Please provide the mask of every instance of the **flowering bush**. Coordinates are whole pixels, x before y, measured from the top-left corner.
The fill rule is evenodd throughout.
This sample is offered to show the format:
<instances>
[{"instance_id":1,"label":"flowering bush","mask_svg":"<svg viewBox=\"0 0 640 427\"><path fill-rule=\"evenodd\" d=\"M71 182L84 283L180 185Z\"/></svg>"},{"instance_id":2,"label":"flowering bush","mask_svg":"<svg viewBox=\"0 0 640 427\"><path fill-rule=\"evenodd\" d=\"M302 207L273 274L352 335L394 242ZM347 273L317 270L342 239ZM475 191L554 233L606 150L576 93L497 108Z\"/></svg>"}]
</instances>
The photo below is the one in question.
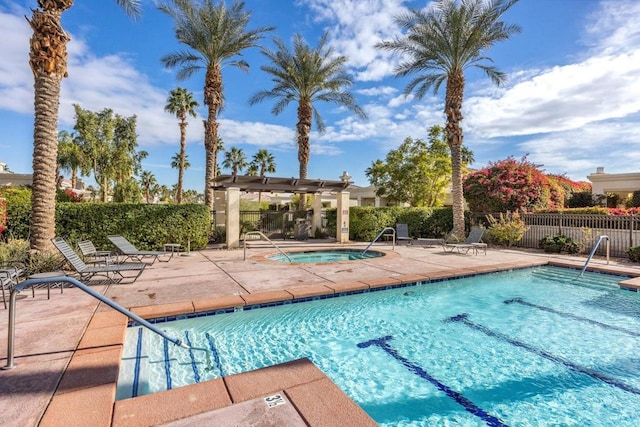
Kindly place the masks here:
<instances>
[{"instance_id":1,"label":"flowering bush","mask_svg":"<svg viewBox=\"0 0 640 427\"><path fill-rule=\"evenodd\" d=\"M63 190L59 190L57 191L56 200L58 202L81 202L82 200L80 196L74 191L71 189L67 189Z\"/></svg>"},{"instance_id":2,"label":"flowering bush","mask_svg":"<svg viewBox=\"0 0 640 427\"><path fill-rule=\"evenodd\" d=\"M560 186L556 185L552 187L546 175L539 170L537 166L526 160L526 155L519 162L512 157L491 164L487 167L471 174L464 181L464 191L467 202L471 211L480 212L486 212L529 211L537 208L550 207L562 207L563 195L559 194Z\"/></svg>"},{"instance_id":3,"label":"flowering bush","mask_svg":"<svg viewBox=\"0 0 640 427\"><path fill-rule=\"evenodd\" d=\"M7 216L6 199L4 198L0 198L0 234L6 230L7 226Z\"/></svg>"}]
</instances>

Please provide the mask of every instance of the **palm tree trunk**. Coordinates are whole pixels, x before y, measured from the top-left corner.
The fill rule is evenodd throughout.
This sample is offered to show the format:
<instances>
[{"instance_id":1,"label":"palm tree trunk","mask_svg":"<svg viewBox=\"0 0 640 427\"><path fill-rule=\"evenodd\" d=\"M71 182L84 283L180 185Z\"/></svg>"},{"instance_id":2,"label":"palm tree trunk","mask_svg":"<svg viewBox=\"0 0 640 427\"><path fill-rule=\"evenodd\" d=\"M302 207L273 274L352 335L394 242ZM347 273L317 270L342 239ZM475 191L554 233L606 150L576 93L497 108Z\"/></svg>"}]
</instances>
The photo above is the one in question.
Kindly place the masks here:
<instances>
[{"instance_id":1,"label":"palm tree trunk","mask_svg":"<svg viewBox=\"0 0 640 427\"><path fill-rule=\"evenodd\" d=\"M312 111L311 104L306 102L300 102L298 109L298 123L296 124L298 149L299 171L299 179L307 179L307 167L310 155L310 148L309 135L312 123Z\"/></svg>"},{"instance_id":2,"label":"palm tree trunk","mask_svg":"<svg viewBox=\"0 0 640 427\"><path fill-rule=\"evenodd\" d=\"M179 163L179 167L178 169L179 173L178 178L176 200L177 204L181 204L182 202L183 183L184 171L185 160L186 142L186 131L187 123L185 118L183 116L180 123L181 143Z\"/></svg>"},{"instance_id":3,"label":"palm tree trunk","mask_svg":"<svg viewBox=\"0 0 640 427\"><path fill-rule=\"evenodd\" d=\"M205 178L205 204L210 210L214 210L214 199L213 186L216 173L217 152L218 144L218 129L217 114L222 105L222 95L223 91L221 70L218 64L211 64L207 69L205 80L204 95L204 101L208 108L208 117L205 126L205 147L206 155Z\"/></svg>"},{"instance_id":4,"label":"palm tree trunk","mask_svg":"<svg viewBox=\"0 0 640 427\"><path fill-rule=\"evenodd\" d=\"M453 234L460 239L464 239L465 233L464 206L464 198L462 180L462 154L461 149L463 142L463 134L460 122L464 119L461 112L465 80L462 71L458 71L449 75L447 80L445 114L447 119L446 128L446 137L451 151L452 169L452 184L453 212Z\"/></svg>"},{"instance_id":5,"label":"palm tree trunk","mask_svg":"<svg viewBox=\"0 0 640 427\"><path fill-rule=\"evenodd\" d=\"M49 251L52 247L51 239L55 236L55 201L56 191L57 129L61 80L58 76L42 74L36 77L34 86L35 92L34 113L34 141L33 164L32 211L31 219L30 248L39 251Z\"/></svg>"},{"instance_id":6,"label":"palm tree trunk","mask_svg":"<svg viewBox=\"0 0 640 427\"><path fill-rule=\"evenodd\" d=\"M309 135L312 123L312 108L309 102L300 101L298 108L298 122L296 125L298 149L299 171L299 179L307 179L307 168L310 156L310 144ZM306 194L300 193L299 210L304 211L306 204Z\"/></svg>"},{"instance_id":7,"label":"palm tree trunk","mask_svg":"<svg viewBox=\"0 0 640 427\"><path fill-rule=\"evenodd\" d=\"M30 66L34 75L34 137L32 202L30 241L30 248L37 251L49 251L53 247L51 240L55 235L55 205L57 170L57 141L59 105L61 81L67 74L67 54L66 45L70 38L61 26L61 14L73 4L72 0L38 1L38 5L44 10L34 9L31 20L27 19L33 31L30 41Z\"/></svg>"}]
</instances>

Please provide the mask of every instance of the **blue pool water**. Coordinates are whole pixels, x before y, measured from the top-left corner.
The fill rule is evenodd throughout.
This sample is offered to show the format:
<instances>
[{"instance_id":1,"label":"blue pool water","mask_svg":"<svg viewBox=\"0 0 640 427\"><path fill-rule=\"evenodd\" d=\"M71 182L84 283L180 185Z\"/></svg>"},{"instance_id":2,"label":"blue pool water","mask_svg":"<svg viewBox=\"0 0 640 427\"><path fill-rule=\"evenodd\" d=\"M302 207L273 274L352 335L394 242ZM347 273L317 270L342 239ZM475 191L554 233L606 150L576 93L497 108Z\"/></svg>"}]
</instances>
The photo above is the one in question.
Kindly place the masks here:
<instances>
[{"instance_id":1,"label":"blue pool water","mask_svg":"<svg viewBox=\"0 0 640 427\"><path fill-rule=\"evenodd\" d=\"M158 326L194 346L213 349L210 371L203 352L190 352L168 343L138 326L129 328L118 388L118 399L149 393L307 357L382 426L638 426L640 402L640 294L617 289L621 277L590 273L577 280L578 271L551 267L540 267L359 294L168 322Z\"/></svg>"},{"instance_id":2,"label":"blue pool water","mask_svg":"<svg viewBox=\"0 0 640 427\"><path fill-rule=\"evenodd\" d=\"M280 253L269 255L267 259L284 262L307 263L321 263L347 261L367 259L380 257L386 255L382 252L376 251L367 251L363 253L363 250L357 250L349 249L337 250L334 249L330 250L320 250L296 252L288 252L286 256Z\"/></svg>"}]
</instances>

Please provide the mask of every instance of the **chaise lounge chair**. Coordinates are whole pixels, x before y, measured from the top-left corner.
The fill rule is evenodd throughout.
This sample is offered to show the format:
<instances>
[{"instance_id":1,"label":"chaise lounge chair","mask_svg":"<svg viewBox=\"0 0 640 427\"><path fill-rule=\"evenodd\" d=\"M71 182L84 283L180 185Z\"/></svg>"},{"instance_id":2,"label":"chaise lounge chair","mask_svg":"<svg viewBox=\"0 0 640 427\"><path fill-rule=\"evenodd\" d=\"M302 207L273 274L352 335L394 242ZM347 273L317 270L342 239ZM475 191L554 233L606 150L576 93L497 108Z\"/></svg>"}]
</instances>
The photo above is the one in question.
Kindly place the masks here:
<instances>
[{"instance_id":1,"label":"chaise lounge chair","mask_svg":"<svg viewBox=\"0 0 640 427\"><path fill-rule=\"evenodd\" d=\"M86 281L97 275L102 275L106 276L109 282L126 283L133 283L140 276L147 264L143 263L128 263L87 266L67 242L61 238L55 238L51 241L62 254L71 266L79 276L80 280ZM124 275L123 272L129 272L134 273L131 275ZM121 282L125 279L130 280L130 282ZM115 274L118 277L113 277L111 273Z\"/></svg>"},{"instance_id":2,"label":"chaise lounge chair","mask_svg":"<svg viewBox=\"0 0 640 427\"><path fill-rule=\"evenodd\" d=\"M397 223L396 226L396 239L399 245L400 244L407 244L411 243L412 239L409 235L408 230L408 225L404 223Z\"/></svg>"},{"instance_id":3,"label":"chaise lounge chair","mask_svg":"<svg viewBox=\"0 0 640 427\"><path fill-rule=\"evenodd\" d=\"M97 250L95 246L92 241L88 240L84 240L77 243L78 248L81 252L83 261L88 264L118 264L118 256L110 251L105 251Z\"/></svg>"},{"instance_id":4,"label":"chaise lounge chair","mask_svg":"<svg viewBox=\"0 0 640 427\"><path fill-rule=\"evenodd\" d=\"M108 238L111 242L124 257L125 260L130 258L143 263L145 258L152 258L150 264L152 264L157 260L163 262L167 262L172 258L174 251L167 252L163 251L143 251L139 250L123 236L117 235L109 235ZM165 260L160 259L161 256L167 256Z\"/></svg>"},{"instance_id":5,"label":"chaise lounge chair","mask_svg":"<svg viewBox=\"0 0 640 427\"><path fill-rule=\"evenodd\" d=\"M487 249L487 244L481 242L485 229L486 228L476 226L472 227L470 232L466 239L463 243L444 243L443 248L445 252L448 250L452 253L456 249L459 253L463 253L467 254L471 249L477 255L479 250L484 250L484 254L486 255Z\"/></svg>"}]
</instances>

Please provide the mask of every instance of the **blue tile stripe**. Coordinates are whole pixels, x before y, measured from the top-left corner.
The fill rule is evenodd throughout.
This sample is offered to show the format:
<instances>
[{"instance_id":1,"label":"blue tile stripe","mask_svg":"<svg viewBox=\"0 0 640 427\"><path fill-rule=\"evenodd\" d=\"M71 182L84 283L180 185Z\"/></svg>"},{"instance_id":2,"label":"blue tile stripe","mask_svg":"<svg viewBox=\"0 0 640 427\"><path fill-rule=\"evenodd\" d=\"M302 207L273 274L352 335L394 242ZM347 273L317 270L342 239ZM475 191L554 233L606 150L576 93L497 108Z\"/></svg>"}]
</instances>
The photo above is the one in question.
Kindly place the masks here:
<instances>
[{"instance_id":1,"label":"blue tile stripe","mask_svg":"<svg viewBox=\"0 0 640 427\"><path fill-rule=\"evenodd\" d=\"M133 388L131 397L138 397L138 390L140 377L140 373L142 352L142 348L143 328L139 328L137 336L136 353L134 369Z\"/></svg>"},{"instance_id":2,"label":"blue tile stripe","mask_svg":"<svg viewBox=\"0 0 640 427\"><path fill-rule=\"evenodd\" d=\"M393 339L392 335L379 338L356 344L360 348L366 348L372 346L377 346L404 365L408 370L431 383L439 390L445 393L448 397L452 399L462 406L467 411L475 416L481 418L488 426L495 427L499 427L508 426L499 419L491 415L476 405L463 395L444 384L432 376L419 366L399 354L392 346L388 344L389 340Z\"/></svg>"},{"instance_id":3,"label":"blue tile stripe","mask_svg":"<svg viewBox=\"0 0 640 427\"><path fill-rule=\"evenodd\" d=\"M168 340L163 340L164 350L165 367L166 385L166 389L168 390L172 389L171 367L170 366L171 361L170 360L169 351Z\"/></svg>"},{"instance_id":4,"label":"blue tile stripe","mask_svg":"<svg viewBox=\"0 0 640 427\"><path fill-rule=\"evenodd\" d=\"M206 333L205 335L214 358L214 362L220 374L220 377L224 377L224 372L221 363L220 359L219 354L214 344L214 343L213 339L209 333Z\"/></svg>"},{"instance_id":5,"label":"blue tile stripe","mask_svg":"<svg viewBox=\"0 0 640 427\"><path fill-rule=\"evenodd\" d=\"M551 313L559 315L564 317L599 326L600 327L621 332L636 337L640 337L640 333L616 326L607 324L591 319L575 315L571 313L559 311L549 307L539 305L525 301L523 298L512 298L504 301L505 304L512 304L516 303L522 305L534 308Z\"/></svg>"},{"instance_id":6,"label":"blue tile stripe","mask_svg":"<svg viewBox=\"0 0 640 427\"><path fill-rule=\"evenodd\" d=\"M194 373L194 379L196 383L200 383L200 377L197 364L194 353L192 347L191 341L189 335L189 331L185 331L185 342L189 347L189 357L190 355L192 369Z\"/></svg>"},{"instance_id":7,"label":"blue tile stripe","mask_svg":"<svg viewBox=\"0 0 640 427\"><path fill-rule=\"evenodd\" d=\"M635 394L640 395L640 390L636 388L621 382L607 375L589 368L581 366L558 356L553 355L541 349L536 348L525 343L511 338L501 333L492 330L486 327L468 320L468 313L463 313L444 320L450 322L458 322L481 332L488 336L493 337L506 342L510 344L524 349L553 362L564 366L574 371L581 373L628 392Z\"/></svg>"}]
</instances>

